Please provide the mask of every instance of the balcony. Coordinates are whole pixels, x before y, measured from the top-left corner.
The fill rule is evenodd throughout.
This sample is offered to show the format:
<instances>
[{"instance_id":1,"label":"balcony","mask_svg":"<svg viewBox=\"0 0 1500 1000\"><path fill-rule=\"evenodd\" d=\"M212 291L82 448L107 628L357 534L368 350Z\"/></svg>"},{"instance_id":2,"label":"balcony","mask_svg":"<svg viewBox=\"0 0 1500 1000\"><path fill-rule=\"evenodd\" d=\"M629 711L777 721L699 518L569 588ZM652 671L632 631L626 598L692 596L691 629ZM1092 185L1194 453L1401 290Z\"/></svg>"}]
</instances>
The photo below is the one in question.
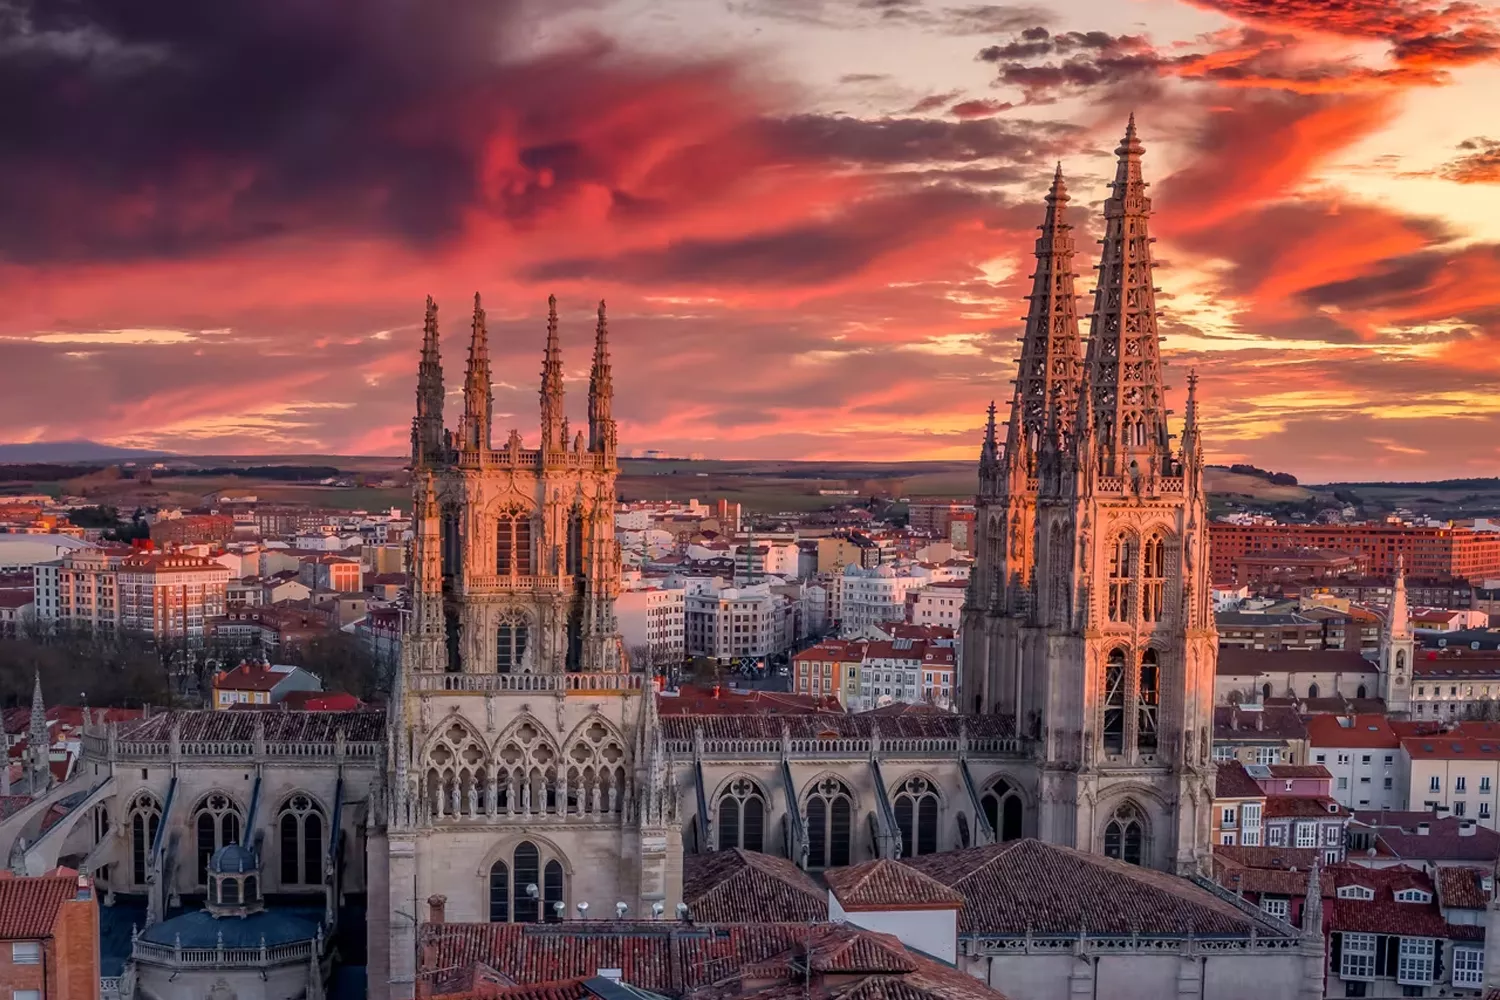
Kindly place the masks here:
<instances>
[{"instance_id":1,"label":"balcony","mask_svg":"<svg viewBox=\"0 0 1500 1000\"><path fill-rule=\"evenodd\" d=\"M417 691L472 692L537 692L541 693L620 692L637 691L643 689L645 676L638 673L561 673L539 674L496 674L433 673L411 675L412 688Z\"/></svg>"}]
</instances>

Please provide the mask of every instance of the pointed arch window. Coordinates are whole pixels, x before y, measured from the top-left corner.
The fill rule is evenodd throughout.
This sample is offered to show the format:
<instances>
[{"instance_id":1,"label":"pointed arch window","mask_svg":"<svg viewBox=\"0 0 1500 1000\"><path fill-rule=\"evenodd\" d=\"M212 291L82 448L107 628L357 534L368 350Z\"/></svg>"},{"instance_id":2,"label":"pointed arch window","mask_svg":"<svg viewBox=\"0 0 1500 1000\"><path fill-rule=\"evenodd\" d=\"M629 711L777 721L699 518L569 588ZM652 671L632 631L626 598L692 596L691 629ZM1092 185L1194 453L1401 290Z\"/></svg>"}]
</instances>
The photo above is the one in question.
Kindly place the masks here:
<instances>
[{"instance_id":1,"label":"pointed arch window","mask_svg":"<svg viewBox=\"0 0 1500 1000\"><path fill-rule=\"evenodd\" d=\"M1050 604L1049 612L1051 621L1054 625L1065 626L1069 619L1069 595L1072 572L1072 555L1063 525L1053 525L1049 547L1052 566Z\"/></svg>"},{"instance_id":2,"label":"pointed arch window","mask_svg":"<svg viewBox=\"0 0 1500 1000\"><path fill-rule=\"evenodd\" d=\"M524 841L516 846L510 858L495 860L489 871L489 922L514 922L560 921L564 915L557 904L565 902L565 877L563 865L557 858L546 858L535 843Z\"/></svg>"},{"instance_id":3,"label":"pointed arch window","mask_svg":"<svg viewBox=\"0 0 1500 1000\"><path fill-rule=\"evenodd\" d=\"M1158 743L1159 707L1159 658L1157 650L1148 648L1142 653L1139 671L1137 707L1137 749L1143 753L1155 753Z\"/></svg>"},{"instance_id":4,"label":"pointed arch window","mask_svg":"<svg viewBox=\"0 0 1500 1000\"><path fill-rule=\"evenodd\" d=\"M806 805L808 844L808 865L812 868L840 867L850 864L853 805L852 794L842 780L829 777L820 781L809 796Z\"/></svg>"},{"instance_id":5,"label":"pointed arch window","mask_svg":"<svg viewBox=\"0 0 1500 1000\"><path fill-rule=\"evenodd\" d=\"M1129 536L1122 533L1114 541L1110 550L1108 588L1108 617L1110 622L1125 622L1131 620L1130 596L1133 571L1134 548Z\"/></svg>"},{"instance_id":6,"label":"pointed arch window","mask_svg":"<svg viewBox=\"0 0 1500 1000\"><path fill-rule=\"evenodd\" d=\"M440 524L441 571L445 583L450 583L459 575L461 563L460 516L458 510L448 506L441 511Z\"/></svg>"},{"instance_id":7,"label":"pointed arch window","mask_svg":"<svg viewBox=\"0 0 1500 1000\"><path fill-rule=\"evenodd\" d=\"M197 858L196 876L198 885L206 887L209 862L215 851L222 847L239 842L242 821L238 806L225 794L213 793L203 799L193 813L193 824L196 834Z\"/></svg>"},{"instance_id":8,"label":"pointed arch window","mask_svg":"<svg viewBox=\"0 0 1500 1000\"><path fill-rule=\"evenodd\" d=\"M764 851L765 799L759 787L748 778L739 778L732 782L719 798L717 821L717 843L719 851L738 848L759 852Z\"/></svg>"},{"instance_id":9,"label":"pointed arch window","mask_svg":"<svg viewBox=\"0 0 1500 1000\"><path fill-rule=\"evenodd\" d=\"M518 576L530 576L533 572L532 545L532 522L529 512L523 510L504 513L497 519L496 538L496 574L503 577Z\"/></svg>"},{"instance_id":10,"label":"pointed arch window","mask_svg":"<svg viewBox=\"0 0 1500 1000\"><path fill-rule=\"evenodd\" d=\"M1166 540L1158 534L1153 534L1146 542L1143 549L1141 599L1142 619L1147 622L1157 622L1163 620L1166 567Z\"/></svg>"},{"instance_id":11,"label":"pointed arch window","mask_svg":"<svg viewBox=\"0 0 1500 1000\"><path fill-rule=\"evenodd\" d=\"M278 821L280 856L280 880L283 885L319 885L323 882L324 818L321 807L307 795L297 794L288 799L280 811Z\"/></svg>"},{"instance_id":12,"label":"pointed arch window","mask_svg":"<svg viewBox=\"0 0 1500 1000\"><path fill-rule=\"evenodd\" d=\"M1104 832L1104 856L1138 865L1142 864L1145 851L1145 829L1144 818L1133 804L1127 803L1117 810L1106 825Z\"/></svg>"},{"instance_id":13,"label":"pointed arch window","mask_svg":"<svg viewBox=\"0 0 1500 1000\"><path fill-rule=\"evenodd\" d=\"M1309 684L1308 695L1308 699L1314 699L1319 697L1320 687L1315 683Z\"/></svg>"},{"instance_id":14,"label":"pointed arch window","mask_svg":"<svg viewBox=\"0 0 1500 1000\"><path fill-rule=\"evenodd\" d=\"M1018 789L1005 779L997 779L981 797L981 806L998 842L1003 842L1018 839L1022 836L1022 826L1024 805Z\"/></svg>"},{"instance_id":15,"label":"pointed arch window","mask_svg":"<svg viewBox=\"0 0 1500 1000\"><path fill-rule=\"evenodd\" d=\"M1125 693L1126 667L1125 651L1117 647L1108 654L1104 672L1103 696L1103 745L1106 753L1117 754L1124 752Z\"/></svg>"},{"instance_id":16,"label":"pointed arch window","mask_svg":"<svg viewBox=\"0 0 1500 1000\"><path fill-rule=\"evenodd\" d=\"M902 858L937 853L939 803L935 789L926 778L917 776L907 779L900 787L894 800L894 808L898 827L902 837Z\"/></svg>"},{"instance_id":17,"label":"pointed arch window","mask_svg":"<svg viewBox=\"0 0 1500 1000\"><path fill-rule=\"evenodd\" d=\"M143 795L132 804L129 814L129 825L131 841L131 883L144 886L148 882L150 850L160 826L161 810L159 805L152 797Z\"/></svg>"},{"instance_id":18,"label":"pointed arch window","mask_svg":"<svg viewBox=\"0 0 1500 1000\"><path fill-rule=\"evenodd\" d=\"M481 814L484 810L485 793L489 782L489 763L486 749L482 741L463 725L453 722L427 751L424 796L424 808L433 819L450 819Z\"/></svg>"},{"instance_id":19,"label":"pointed arch window","mask_svg":"<svg viewBox=\"0 0 1500 1000\"><path fill-rule=\"evenodd\" d=\"M518 673L523 672L529 635L529 621L523 612L517 611L503 613L496 634L496 672L501 673Z\"/></svg>"}]
</instances>

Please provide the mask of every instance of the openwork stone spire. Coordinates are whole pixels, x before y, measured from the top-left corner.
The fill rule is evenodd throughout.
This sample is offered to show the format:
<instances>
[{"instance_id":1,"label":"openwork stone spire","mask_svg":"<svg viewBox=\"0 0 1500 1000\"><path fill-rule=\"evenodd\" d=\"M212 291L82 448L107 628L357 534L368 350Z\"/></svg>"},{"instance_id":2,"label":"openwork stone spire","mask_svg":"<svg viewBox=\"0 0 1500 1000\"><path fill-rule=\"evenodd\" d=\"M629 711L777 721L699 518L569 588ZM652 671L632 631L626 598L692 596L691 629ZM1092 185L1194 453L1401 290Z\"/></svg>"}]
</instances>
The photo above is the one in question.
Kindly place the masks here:
<instances>
[{"instance_id":1,"label":"openwork stone spire","mask_svg":"<svg viewBox=\"0 0 1500 1000\"><path fill-rule=\"evenodd\" d=\"M1026 455L1032 473L1049 418L1048 409L1054 405L1059 408L1058 423L1063 429L1071 428L1082 366L1074 284L1072 227L1066 222L1066 207L1069 201L1060 163L1046 198L1045 215L1035 247L1036 265L1022 345L1015 393L1020 405Z\"/></svg>"},{"instance_id":2,"label":"openwork stone spire","mask_svg":"<svg viewBox=\"0 0 1500 1000\"><path fill-rule=\"evenodd\" d=\"M1152 210L1141 171L1143 147L1138 139L1133 115L1117 150L1117 169L1111 196L1104 205L1105 229L1087 359L1100 472L1105 475L1125 475L1135 461L1140 472L1163 471L1170 458L1152 273L1151 242L1147 225Z\"/></svg>"},{"instance_id":3,"label":"openwork stone spire","mask_svg":"<svg viewBox=\"0 0 1500 1000\"><path fill-rule=\"evenodd\" d=\"M32 766L32 794L38 794L50 785L50 741L46 719L46 715L39 672L36 672L30 714L28 737Z\"/></svg>"},{"instance_id":4,"label":"openwork stone spire","mask_svg":"<svg viewBox=\"0 0 1500 1000\"><path fill-rule=\"evenodd\" d=\"M593 362L591 370L588 407L589 429L589 451L614 453L616 445L616 429L612 414L612 378L607 336L607 326L605 303L602 299L598 307L598 314Z\"/></svg>"},{"instance_id":5,"label":"openwork stone spire","mask_svg":"<svg viewBox=\"0 0 1500 1000\"><path fill-rule=\"evenodd\" d=\"M988 406L984 436L979 463L979 468L982 487L991 484L999 468L999 449L997 437L996 412L996 404L992 399Z\"/></svg>"},{"instance_id":6,"label":"openwork stone spire","mask_svg":"<svg viewBox=\"0 0 1500 1000\"><path fill-rule=\"evenodd\" d=\"M463 449L485 453L490 447L493 397L487 339L486 318L479 293L476 292L464 392L465 409L460 436Z\"/></svg>"},{"instance_id":7,"label":"openwork stone spire","mask_svg":"<svg viewBox=\"0 0 1500 1000\"><path fill-rule=\"evenodd\" d=\"M540 389L542 445L543 449L566 450L567 443L564 437L565 415L563 377L555 296L549 296L547 335Z\"/></svg>"},{"instance_id":8,"label":"openwork stone spire","mask_svg":"<svg viewBox=\"0 0 1500 1000\"><path fill-rule=\"evenodd\" d=\"M427 296L423 335L419 366L416 399L416 414L413 431L413 464L424 464L438 459L443 450L444 410L444 390L441 364L437 305L432 297Z\"/></svg>"}]
</instances>

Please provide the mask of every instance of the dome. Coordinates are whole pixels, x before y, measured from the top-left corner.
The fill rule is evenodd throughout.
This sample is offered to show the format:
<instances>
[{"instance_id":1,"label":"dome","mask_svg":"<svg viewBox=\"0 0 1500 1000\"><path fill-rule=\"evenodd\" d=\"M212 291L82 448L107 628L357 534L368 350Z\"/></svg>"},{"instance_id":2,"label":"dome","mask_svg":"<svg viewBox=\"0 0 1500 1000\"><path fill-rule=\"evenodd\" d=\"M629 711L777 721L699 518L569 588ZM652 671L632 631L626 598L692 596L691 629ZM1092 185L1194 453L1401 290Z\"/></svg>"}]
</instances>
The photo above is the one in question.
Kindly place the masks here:
<instances>
[{"instance_id":1,"label":"dome","mask_svg":"<svg viewBox=\"0 0 1500 1000\"><path fill-rule=\"evenodd\" d=\"M220 874L243 874L257 872L260 866L258 857L253 850L238 844L231 843L220 848L212 855L209 864L209 872Z\"/></svg>"}]
</instances>

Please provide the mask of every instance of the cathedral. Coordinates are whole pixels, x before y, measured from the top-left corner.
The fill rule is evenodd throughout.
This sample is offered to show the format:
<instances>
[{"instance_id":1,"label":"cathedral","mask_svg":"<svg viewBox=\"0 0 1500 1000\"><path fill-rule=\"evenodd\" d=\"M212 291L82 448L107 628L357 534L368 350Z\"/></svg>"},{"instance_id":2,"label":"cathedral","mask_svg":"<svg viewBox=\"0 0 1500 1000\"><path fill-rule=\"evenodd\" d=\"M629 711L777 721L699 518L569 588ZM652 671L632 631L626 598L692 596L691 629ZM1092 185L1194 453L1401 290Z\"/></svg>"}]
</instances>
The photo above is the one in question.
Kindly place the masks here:
<instances>
[{"instance_id":1,"label":"cathedral","mask_svg":"<svg viewBox=\"0 0 1500 1000\"><path fill-rule=\"evenodd\" d=\"M683 918L686 868L713 852L759 852L803 872L966 849L997 850L1021 838L1182 875L1202 872L1210 853L1211 719L1217 641L1209 602L1206 506L1193 378L1178 447L1168 430L1141 146L1133 119L1117 152L1087 346L1078 331L1073 232L1060 168L1046 197L1019 366L1002 441L992 404L980 454L975 565L962 622L961 714L901 704L856 714L729 715L689 704L626 661L613 610L622 572L614 528L618 466L610 349L604 303L594 326L585 428L567 418L557 303L549 302L539 389L540 437L525 442L517 429L496 440L487 319L477 295L469 323L460 412L449 421L437 304L427 300L412 428L413 536L409 553L411 608L388 709L347 713L182 712L90 728L78 776L0 822L0 845L17 869L38 873L68 859L95 873L102 891L141 907L121 997L319 998L333 956L363 952L370 998L407 1000L421 991L424 925L544 925L587 917ZM1295 941L1295 930L1201 899L1205 916L1246 930L1221 948L1230 963ZM992 978L1032 931L1029 922L981 941ZM1134 955L1143 929L1134 925L1109 947ZM1189 963L1162 975L1196 976Z\"/></svg>"}]
</instances>

